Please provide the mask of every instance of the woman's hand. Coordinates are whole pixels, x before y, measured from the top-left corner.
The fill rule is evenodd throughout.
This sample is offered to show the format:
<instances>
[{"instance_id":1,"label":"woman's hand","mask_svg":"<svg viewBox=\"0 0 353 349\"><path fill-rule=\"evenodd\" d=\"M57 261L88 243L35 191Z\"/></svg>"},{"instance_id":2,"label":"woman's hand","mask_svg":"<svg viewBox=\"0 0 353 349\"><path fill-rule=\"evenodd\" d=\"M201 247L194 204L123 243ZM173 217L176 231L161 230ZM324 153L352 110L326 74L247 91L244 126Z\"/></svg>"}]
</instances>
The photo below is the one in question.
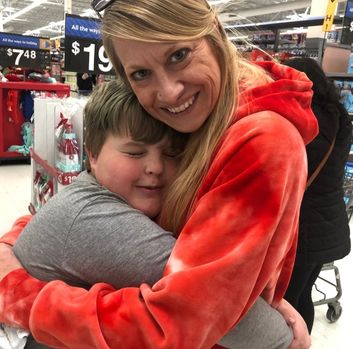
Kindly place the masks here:
<instances>
[{"instance_id":1,"label":"woman's hand","mask_svg":"<svg viewBox=\"0 0 353 349\"><path fill-rule=\"evenodd\" d=\"M5 243L0 243L0 281L9 273L14 270L21 268L23 268L19 261L15 256L12 250L12 246L9 245Z\"/></svg>"},{"instance_id":2,"label":"woman's hand","mask_svg":"<svg viewBox=\"0 0 353 349\"><path fill-rule=\"evenodd\" d=\"M282 299L277 309L281 314L287 323L293 330L293 340L291 344L288 349L307 349L311 347L311 342L310 335L307 328L306 324L304 320L294 307L284 299Z\"/></svg>"}]
</instances>

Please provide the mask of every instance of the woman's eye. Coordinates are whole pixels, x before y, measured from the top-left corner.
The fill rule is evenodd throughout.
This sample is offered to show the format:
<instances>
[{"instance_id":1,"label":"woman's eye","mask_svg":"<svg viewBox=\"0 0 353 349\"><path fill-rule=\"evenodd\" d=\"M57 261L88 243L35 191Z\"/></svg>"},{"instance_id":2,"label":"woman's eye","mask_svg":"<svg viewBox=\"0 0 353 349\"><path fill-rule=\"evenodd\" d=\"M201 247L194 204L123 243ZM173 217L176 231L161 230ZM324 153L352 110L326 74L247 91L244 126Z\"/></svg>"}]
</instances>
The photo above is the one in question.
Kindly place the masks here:
<instances>
[{"instance_id":1,"label":"woman's eye","mask_svg":"<svg viewBox=\"0 0 353 349\"><path fill-rule=\"evenodd\" d=\"M190 49L186 48L182 48L184 49L181 49L172 54L170 58L171 63L178 63L184 60L187 56L190 51Z\"/></svg>"},{"instance_id":2,"label":"woman's eye","mask_svg":"<svg viewBox=\"0 0 353 349\"><path fill-rule=\"evenodd\" d=\"M138 70L140 71L135 71L135 72L131 74L133 80L138 81L140 81L146 79L149 75L149 71L147 70Z\"/></svg>"}]
</instances>

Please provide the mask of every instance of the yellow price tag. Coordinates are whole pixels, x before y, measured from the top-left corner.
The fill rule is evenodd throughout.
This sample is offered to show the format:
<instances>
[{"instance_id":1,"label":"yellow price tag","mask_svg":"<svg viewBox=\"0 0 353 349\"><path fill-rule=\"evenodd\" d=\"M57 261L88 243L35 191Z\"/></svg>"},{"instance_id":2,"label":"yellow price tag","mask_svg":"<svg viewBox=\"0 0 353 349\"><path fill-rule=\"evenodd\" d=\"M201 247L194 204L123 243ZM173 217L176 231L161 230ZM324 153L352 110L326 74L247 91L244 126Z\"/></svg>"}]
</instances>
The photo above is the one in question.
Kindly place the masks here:
<instances>
[{"instance_id":1,"label":"yellow price tag","mask_svg":"<svg viewBox=\"0 0 353 349\"><path fill-rule=\"evenodd\" d=\"M332 26L334 19L334 17L338 1L339 0L328 0L328 4L327 6L325 18L323 24L323 29L321 29L325 32L327 32L331 31Z\"/></svg>"}]
</instances>

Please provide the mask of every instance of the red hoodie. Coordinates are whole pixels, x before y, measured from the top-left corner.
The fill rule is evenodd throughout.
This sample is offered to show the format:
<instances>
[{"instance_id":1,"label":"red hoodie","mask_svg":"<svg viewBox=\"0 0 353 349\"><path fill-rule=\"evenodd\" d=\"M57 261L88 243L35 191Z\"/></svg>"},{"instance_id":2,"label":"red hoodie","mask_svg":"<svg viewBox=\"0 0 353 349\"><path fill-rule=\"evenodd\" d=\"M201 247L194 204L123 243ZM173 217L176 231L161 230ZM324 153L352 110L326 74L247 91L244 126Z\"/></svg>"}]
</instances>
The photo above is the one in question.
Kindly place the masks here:
<instances>
[{"instance_id":1,"label":"red hoodie","mask_svg":"<svg viewBox=\"0 0 353 349\"><path fill-rule=\"evenodd\" d=\"M37 340L53 347L86 349L95 348L129 349L148 348L208 349L239 321L260 295L275 306L282 297L288 284L294 260L296 247L299 209L306 183L307 173L305 145L316 136L318 129L316 120L311 110L311 83L304 74L270 62L259 63L274 77L274 82L245 91L240 95L240 104L233 123L224 136L214 156L213 161L202 183L190 217L180 235L165 269L164 277L151 287L145 283L138 288L126 288L117 291L107 284L96 284L89 291L68 286L60 281L45 283L32 278L23 270L15 270L0 282L0 321L29 329ZM14 241L20 229L16 226L3 240ZM23 225L28 217L19 222Z\"/></svg>"}]
</instances>

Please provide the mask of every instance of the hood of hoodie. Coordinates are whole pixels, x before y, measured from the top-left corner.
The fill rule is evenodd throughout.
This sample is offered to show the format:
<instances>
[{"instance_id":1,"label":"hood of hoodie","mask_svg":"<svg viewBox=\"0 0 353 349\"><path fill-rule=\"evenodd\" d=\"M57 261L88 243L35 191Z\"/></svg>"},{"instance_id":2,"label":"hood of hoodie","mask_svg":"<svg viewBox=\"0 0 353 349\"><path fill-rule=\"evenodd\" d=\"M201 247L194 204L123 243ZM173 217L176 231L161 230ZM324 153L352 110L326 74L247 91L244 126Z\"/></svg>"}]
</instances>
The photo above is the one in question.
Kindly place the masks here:
<instances>
[{"instance_id":1,"label":"hood of hoodie","mask_svg":"<svg viewBox=\"0 0 353 349\"><path fill-rule=\"evenodd\" d=\"M265 69L273 80L272 82L242 91L239 97L239 105L236 112L235 121L252 114L262 111L272 111L278 113L292 123L298 130L307 145L318 133L318 125L317 120L311 109L311 103L313 92L311 88L313 83L307 78L306 74L289 67L272 62L257 62L255 63Z\"/></svg>"}]
</instances>

